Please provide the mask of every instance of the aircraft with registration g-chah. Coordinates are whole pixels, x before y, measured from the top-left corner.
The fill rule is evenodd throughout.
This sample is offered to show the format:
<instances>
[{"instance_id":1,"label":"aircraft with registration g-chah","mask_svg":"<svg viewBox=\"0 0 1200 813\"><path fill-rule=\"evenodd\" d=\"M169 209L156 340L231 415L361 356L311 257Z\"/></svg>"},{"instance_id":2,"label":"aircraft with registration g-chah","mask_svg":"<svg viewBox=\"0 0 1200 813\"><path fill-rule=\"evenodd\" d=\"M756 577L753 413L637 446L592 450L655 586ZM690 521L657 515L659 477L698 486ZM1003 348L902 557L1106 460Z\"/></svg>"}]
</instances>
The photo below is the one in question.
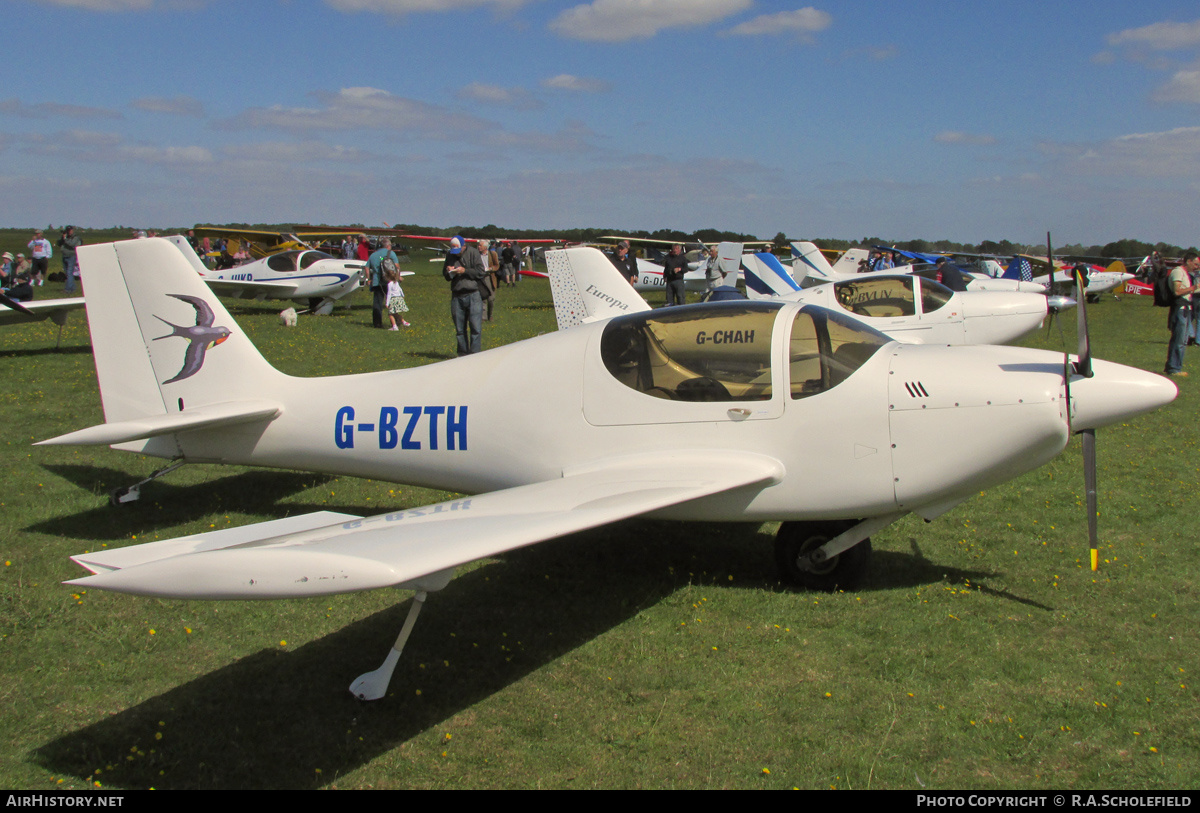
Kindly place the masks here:
<instances>
[{"instance_id":1,"label":"aircraft with registration g-chah","mask_svg":"<svg viewBox=\"0 0 1200 813\"><path fill-rule=\"evenodd\" d=\"M303 470L409 483L475 495L366 517L324 512L78 555L72 559L94 574L68 583L88 588L184 599L274 599L397 587L417 591L403 629L380 668L355 679L350 689L358 698L381 698L427 592L446 588L460 564L629 517L713 521L783 521L776 543L776 560L785 581L820 589L849 588L865 575L872 534L910 513L932 520L984 489L1032 470L1061 453L1072 436L1163 406L1178 394L1174 383L1156 374L1092 359L1085 343L1078 357L1018 347L905 345L833 310L776 300L684 306L619 315L428 366L366 374L301 379L278 372L266 361L172 242L154 239L82 246L78 258L89 285L89 321L105 422L42 442L61 445L96 444L182 463L226 463ZM548 252L550 276L611 265L595 248Z\"/></svg>"}]
</instances>

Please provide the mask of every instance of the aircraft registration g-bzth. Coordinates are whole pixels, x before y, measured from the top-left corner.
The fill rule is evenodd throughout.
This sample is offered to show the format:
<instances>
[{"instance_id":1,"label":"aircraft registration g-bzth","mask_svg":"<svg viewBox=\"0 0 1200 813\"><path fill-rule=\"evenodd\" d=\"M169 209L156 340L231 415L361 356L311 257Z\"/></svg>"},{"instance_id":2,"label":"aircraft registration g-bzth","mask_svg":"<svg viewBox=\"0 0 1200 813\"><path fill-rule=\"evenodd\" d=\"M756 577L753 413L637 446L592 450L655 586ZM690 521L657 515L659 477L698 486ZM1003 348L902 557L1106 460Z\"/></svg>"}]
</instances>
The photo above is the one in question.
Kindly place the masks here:
<instances>
[{"instance_id":1,"label":"aircraft registration g-bzth","mask_svg":"<svg viewBox=\"0 0 1200 813\"><path fill-rule=\"evenodd\" d=\"M1084 358L1068 366L1062 354L1022 348L902 345L840 314L795 302L737 302L658 309L599 321L413 369L322 378L291 378L270 366L175 247L164 239L81 246L78 260L89 282L89 322L106 422L42 443L95 444L185 462L232 463L323 472L415 484L476 495L367 518L325 512L72 557L93 573L70 584L151 596L197 599L261 599L326 595L385 587L417 590L402 632L381 667L351 684L356 697L381 698L427 591L445 588L459 564L633 516L706 521L783 521L776 544L778 562L787 581L824 589L854 585L868 564L869 535L910 513L932 520L980 490L1040 466L1062 451L1071 436L1163 406L1178 394L1173 382L1149 372ZM550 252L550 268L608 261L593 248ZM164 324L187 325L207 323L198 335L164 334Z\"/></svg>"}]
</instances>

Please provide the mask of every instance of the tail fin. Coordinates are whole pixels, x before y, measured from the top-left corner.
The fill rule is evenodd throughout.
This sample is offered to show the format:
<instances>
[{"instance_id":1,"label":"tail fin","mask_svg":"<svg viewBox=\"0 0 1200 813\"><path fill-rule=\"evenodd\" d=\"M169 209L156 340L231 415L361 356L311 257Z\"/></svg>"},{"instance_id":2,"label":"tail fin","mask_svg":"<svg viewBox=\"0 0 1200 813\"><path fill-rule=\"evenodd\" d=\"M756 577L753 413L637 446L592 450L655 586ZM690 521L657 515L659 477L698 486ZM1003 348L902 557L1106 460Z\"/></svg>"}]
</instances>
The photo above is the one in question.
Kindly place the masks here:
<instances>
[{"instance_id":1,"label":"tail fin","mask_svg":"<svg viewBox=\"0 0 1200 813\"><path fill-rule=\"evenodd\" d=\"M722 274L722 281L720 285L736 287L738 275L740 270L743 250L743 243L723 242L718 245L718 265Z\"/></svg>"},{"instance_id":2,"label":"tail fin","mask_svg":"<svg viewBox=\"0 0 1200 813\"><path fill-rule=\"evenodd\" d=\"M200 259L186 237L179 235L167 235L164 238L176 246L181 255L186 259L196 272L202 276L209 270Z\"/></svg>"},{"instance_id":3,"label":"tail fin","mask_svg":"<svg viewBox=\"0 0 1200 813\"><path fill-rule=\"evenodd\" d=\"M1115 260L1105 269L1107 272L1114 273L1125 274L1129 273L1124 263L1119 260Z\"/></svg>"},{"instance_id":4,"label":"tail fin","mask_svg":"<svg viewBox=\"0 0 1200 813\"><path fill-rule=\"evenodd\" d=\"M763 252L743 256L742 261L746 271L745 275L747 295L750 299L785 296L801 289L787 269L782 265L774 254Z\"/></svg>"},{"instance_id":5,"label":"tail fin","mask_svg":"<svg viewBox=\"0 0 1200 813\"><path fill-rule=\"evenodd\" d=\"M1032 281L1032 265L1028 258L1018 255L1012 258L1005 272L1000 278L1003 279L1011 279L1023 281Z\"/></svg>"},{"instance_id":6,"label":"tail fin","mask_svg":"<svg viewBox=\"0 0 1200 813\"><path fill-rule=\"evenodd\" d=\"M598 248L578 247L545 252L558 325L561 330L600 319L648 310L649 306Z\"/></svg>"},{"instance_id":7,"label":"tail fin","mask_svg":"<svg viewBox=\"0 0 1200 813\"><path fill-rule=\"evenodd\" d=\"M864 260L868 260L870 256L870 252L866 249L858 248L851 248L844 252L833 266L833 279L837 279L839 275L847 275L860 273L860 265Z\"/></svg>"},{"instance_id":8,"label":"tail fin","mask_svg":"<svg viewBox=\"0 0 1200 813\"><path fill-rule=\"evenodd\" d=\"M79 247L78 263L88 282L88 319L106 423L46 442L122 444L118 448L171 458L178 455L177 446L169 435L177 431L262 418L278 408L264 398L283 377L260 354L178 248L164 238L152 238Z\"/></svg>"},{"instance_id":9,"label":"tail fin","mask_svg":"<svg viewBox=\"0 0 1200 813\"><path fill-rule=\"evenodd\" d=\"M793 269L797 279L803 279L809 275L828 280L835 277L834 270L816 245L806 241L795 241L791 243L793 258Z\"/></svg>"}]
</instances>

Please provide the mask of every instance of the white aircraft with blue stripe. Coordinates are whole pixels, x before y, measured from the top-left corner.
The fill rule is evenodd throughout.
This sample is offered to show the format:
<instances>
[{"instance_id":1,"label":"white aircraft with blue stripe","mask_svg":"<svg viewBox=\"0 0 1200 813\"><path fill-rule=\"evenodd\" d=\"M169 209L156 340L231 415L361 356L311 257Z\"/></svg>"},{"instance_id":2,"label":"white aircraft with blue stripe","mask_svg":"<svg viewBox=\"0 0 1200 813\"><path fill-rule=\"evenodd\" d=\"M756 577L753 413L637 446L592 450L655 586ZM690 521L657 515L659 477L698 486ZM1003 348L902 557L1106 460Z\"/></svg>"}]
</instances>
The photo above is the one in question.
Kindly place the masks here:
<instances>
[{"instance_id":1,"label":"white aircraft with blue stripe","mask_svg":"<svg viewBox=\"0 0 1200 813\"><path fill-rule=\"evenodd\" d=\"M306 304L311 313L329 314L338 300L348 296L364 283L366 262L337 258L315 249L285 251L227 269L213 270L204 265L184 236L174 235L165 238L174 244L204 280L218 295L249 299L295 300ZM412 275L411 270L401 275Z\"/></svg>"},{"instance_id":2,"label":"white aircraft with blue stripe","mask_svg":"<svg viewBox=\"0 0 1200 813\"><path fill-rule=\"evenodd\" d=\"M858 273L859 262L870 254L864 249L851 249L844 253L835 266L830 264L816 245L807 241L793 241L791 245L793 254L792 271L797 279L830 282L848 279L860 279L873 274L891 275L916 273L927 278L937 272L932 269L918 271L911 264L881 271ZM963 278L969 291L1046 293L1046 286L1033 282L992 277L963 271Z\"/></svg>"},{"instance_id":3,"label":"white aircraft with blue stripe","mask_svg":"<svg viewBox=\"0 0 1200 813\"><path fill-rule=\"evenodd\" d=\"M853 316L897 340L908 343L950 344L1004 344L1018 340L1040 328L1050 307L1047 297L1041 293L978 291L956 292L937 282L921 276L894 271L856 275L832 282L802 287L774 254L763 252L742 257L748 298L779 298L815 304Z\"/></svg>"}]
</instances>

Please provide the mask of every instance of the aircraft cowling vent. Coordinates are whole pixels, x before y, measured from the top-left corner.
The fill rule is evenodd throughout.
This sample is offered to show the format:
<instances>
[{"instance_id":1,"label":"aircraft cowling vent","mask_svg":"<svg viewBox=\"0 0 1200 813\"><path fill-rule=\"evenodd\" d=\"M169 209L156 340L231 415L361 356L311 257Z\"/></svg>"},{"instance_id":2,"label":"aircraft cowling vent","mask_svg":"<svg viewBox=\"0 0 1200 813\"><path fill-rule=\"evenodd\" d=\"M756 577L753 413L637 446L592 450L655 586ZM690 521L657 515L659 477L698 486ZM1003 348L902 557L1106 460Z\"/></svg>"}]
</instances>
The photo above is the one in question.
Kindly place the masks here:
<instances>
[{"instance_id":1,"label":"aircraft cowling vent","mask_svg":"<svg viewBox=\"0 0 1200 813\"><path fill-rule=\"evenodd\" d=\"M921 382L917 381L915 382L906 382L905 387L912 398L926 398L930 395Z\"/></svg>"}]
</instances>

